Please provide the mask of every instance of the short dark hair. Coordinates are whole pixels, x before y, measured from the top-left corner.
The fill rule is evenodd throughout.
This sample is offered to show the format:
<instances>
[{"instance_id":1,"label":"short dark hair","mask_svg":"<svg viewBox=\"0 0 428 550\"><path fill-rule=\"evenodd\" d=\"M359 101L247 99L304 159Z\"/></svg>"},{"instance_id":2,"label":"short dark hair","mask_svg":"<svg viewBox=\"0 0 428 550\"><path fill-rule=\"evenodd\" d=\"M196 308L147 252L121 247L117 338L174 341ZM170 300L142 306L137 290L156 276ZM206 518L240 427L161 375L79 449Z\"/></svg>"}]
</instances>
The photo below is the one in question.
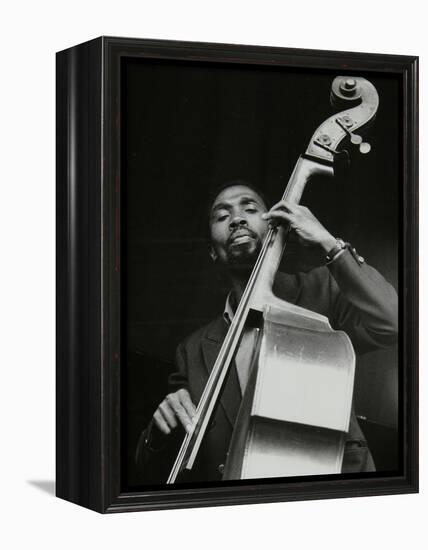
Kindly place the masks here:
<instances>
[{"instance_id":1,"label":"short dark hair","mask_svg":"<svg viewBox=\"0 0 428 550\"><path fill-rule=\"evenodd\" d=\"M255 192L263 201L267 209L269 208L269 202L266 195L259 187L248 181L243 179L233 179L221 183L212 189L212 190L209 194L207 205L208 220L210 220L211 210L214 203L219 194L226 189L230 187L239 186L243 186L247 187Z\"/></svg>"}]
</instances>

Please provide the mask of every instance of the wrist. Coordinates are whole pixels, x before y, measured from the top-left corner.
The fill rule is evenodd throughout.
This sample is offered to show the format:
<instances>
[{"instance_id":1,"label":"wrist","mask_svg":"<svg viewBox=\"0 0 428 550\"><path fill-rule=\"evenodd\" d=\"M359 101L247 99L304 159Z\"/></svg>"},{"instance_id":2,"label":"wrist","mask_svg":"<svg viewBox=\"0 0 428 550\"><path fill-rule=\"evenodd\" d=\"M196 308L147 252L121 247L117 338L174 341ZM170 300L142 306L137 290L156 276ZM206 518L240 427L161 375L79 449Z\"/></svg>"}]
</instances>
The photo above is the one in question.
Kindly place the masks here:
<instances>
[{"instance_id":1,"label":"wrist","mask_svg":"<svg viewBox=\"0 0 428 550\"><path fill-rule=\"evenodd\" d=\"M336 246L337 242L337 238L328 233L319 243L325 253L327 253L333 249Z\"/></svg>"},{"instance_id":2,"label":"wrist","mask_svg":"<svg viewBox=\"0 0 428 550\"><path fill-rule=\"evenodd\" d=\"M325 258L327 263L330 263L340 255L343 251L349 247L349 243L345 243L342 239L338 238L335 238L335 243L333 247L329 250Z\"/></svg>"}]
</instances>

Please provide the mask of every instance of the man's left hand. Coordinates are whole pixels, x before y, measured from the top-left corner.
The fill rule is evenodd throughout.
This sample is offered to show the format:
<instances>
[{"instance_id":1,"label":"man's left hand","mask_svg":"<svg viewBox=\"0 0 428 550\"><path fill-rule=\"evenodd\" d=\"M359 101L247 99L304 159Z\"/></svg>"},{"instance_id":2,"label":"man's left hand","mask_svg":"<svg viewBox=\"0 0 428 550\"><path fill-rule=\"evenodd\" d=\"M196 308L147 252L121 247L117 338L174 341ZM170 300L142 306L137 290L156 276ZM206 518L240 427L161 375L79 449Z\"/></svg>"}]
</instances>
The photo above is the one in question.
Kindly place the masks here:
<instances>
[{"instance_id":1,"label":"man's left hand","mask_svg":"<svg viewBox=\"0 0 428 550\"><path fill-rule=\"evenodd\" d=\"M289 202L285 200L282 200L274 205L269 212L265 213L262 217L270 222L274 225L289 225L303 243L307 245L320 245L327 253L336 245L336 240L318 220L307 207Z\"/></svg>"}]
</instances>

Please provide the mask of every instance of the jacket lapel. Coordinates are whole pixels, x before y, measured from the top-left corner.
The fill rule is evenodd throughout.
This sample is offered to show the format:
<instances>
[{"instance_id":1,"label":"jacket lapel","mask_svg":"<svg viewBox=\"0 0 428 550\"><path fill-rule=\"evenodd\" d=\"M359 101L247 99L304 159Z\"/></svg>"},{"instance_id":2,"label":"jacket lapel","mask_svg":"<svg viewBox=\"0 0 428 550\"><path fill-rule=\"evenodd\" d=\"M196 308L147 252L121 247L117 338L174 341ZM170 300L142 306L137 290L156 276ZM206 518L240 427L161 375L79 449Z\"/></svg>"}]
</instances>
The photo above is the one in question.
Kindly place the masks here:
<instances>
[{"instance_id":1,"label":"jacket lapel","mask_svg":"<svg viewBox=\"0 0 428 550\"><path fill-rule=\"evenodd\" d=\"M201 343L204 362L208 375L210 374L218 355L227 332L227 326L223 318L219 317L211 326L205 337ZM220 399L220 403L223 408L228 419L233 428L241 400L241 393L235 365L233 362L227 380Z\"/></svg>"}]
</instances>

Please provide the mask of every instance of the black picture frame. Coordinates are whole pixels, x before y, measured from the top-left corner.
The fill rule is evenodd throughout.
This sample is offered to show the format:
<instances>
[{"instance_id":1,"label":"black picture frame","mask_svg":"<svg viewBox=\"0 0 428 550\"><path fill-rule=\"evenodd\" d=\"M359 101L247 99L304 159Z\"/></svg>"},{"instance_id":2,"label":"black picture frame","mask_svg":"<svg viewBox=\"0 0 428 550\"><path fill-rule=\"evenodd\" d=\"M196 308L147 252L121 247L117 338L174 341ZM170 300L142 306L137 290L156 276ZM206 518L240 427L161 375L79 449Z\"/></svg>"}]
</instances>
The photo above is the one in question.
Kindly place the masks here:
<instances>
[{"instance_id":1,"label":"black picture frame","mask_svg":"<svg viewBox=\"0 0 428 550\"><path fill-rule=\"evenodd\" d=\"M342 52L101 37L57 54L57 370L57 472L56 493L59 497L102 513L145 510L408 493L418 492L418 273L417 269L418 161L418 57ZM171 486L151 486L129 489L124 481L123 437L126 430L123 411L123 306L122 300L123 192L123 152L121 86L123 59L193 63L208 67L218 64L231 67L238 65L253 69L277 69L392 75L399 81L401 111L398 115L402 131L399 202L399 224L400 258L398 269L400 304L399 386L401 459L399 468L395 473L354 476L320 476L289 481Z\"/></svg>"}]
</instances>

